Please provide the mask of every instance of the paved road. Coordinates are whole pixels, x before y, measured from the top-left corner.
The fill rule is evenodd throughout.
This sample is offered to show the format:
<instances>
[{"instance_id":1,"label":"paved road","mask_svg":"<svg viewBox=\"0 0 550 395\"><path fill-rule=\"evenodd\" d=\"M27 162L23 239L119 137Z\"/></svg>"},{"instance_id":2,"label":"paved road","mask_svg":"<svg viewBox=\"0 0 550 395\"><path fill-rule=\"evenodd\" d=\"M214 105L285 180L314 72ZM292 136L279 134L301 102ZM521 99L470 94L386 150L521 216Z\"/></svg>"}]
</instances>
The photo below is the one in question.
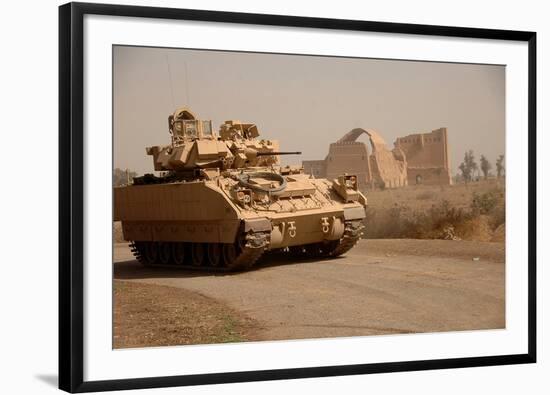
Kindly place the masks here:
<instances>
[{"instance_id":1,"label":"paved road","mask_svg":"<svg viewBox=\"0 0 550 395\"><path fill-rule=\"evenodd\" d=\"M287 339L462 330L503 328L505 324L504 286L505 282L504 250L503 244L456 241L392 240L363 240L344 257L331 260L294 263L277 257L264 258L257 269L245 273L217 275L187 271L143 268L135 261L125 244L117 244L115 248L115 278L185 288L222 301L259 321L263 328L258 339Z\"/></svg>"}]
</instances>

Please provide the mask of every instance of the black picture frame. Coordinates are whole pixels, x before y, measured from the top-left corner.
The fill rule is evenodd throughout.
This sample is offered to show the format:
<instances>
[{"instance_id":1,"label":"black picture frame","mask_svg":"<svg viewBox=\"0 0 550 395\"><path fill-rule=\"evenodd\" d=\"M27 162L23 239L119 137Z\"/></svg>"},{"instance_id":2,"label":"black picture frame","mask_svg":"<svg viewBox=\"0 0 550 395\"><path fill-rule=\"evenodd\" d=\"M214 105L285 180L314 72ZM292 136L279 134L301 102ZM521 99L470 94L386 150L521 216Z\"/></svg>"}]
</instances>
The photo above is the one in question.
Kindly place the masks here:
<instances>
[{"instance_id":1,"label":"black picture frame","mask_svg":"<svg viewBox=\"0 0 550 395\"><path fill-rule=\"evenodd\" d=\"M59 7L59 388L69 392L84 392L256 381L393 372L531 363L536 362L536 33L532 32L362 21L182 9L83 3L69 3ZM96 381L84 381L83 320L83 287L84 283L83 262L83 159L84 147L83 124L83 19L86 14L245 24L361 31L500 40L528 42L528 236L528 352L523 354L365 364L203 374Z\"/></svg>"}]
</instances>

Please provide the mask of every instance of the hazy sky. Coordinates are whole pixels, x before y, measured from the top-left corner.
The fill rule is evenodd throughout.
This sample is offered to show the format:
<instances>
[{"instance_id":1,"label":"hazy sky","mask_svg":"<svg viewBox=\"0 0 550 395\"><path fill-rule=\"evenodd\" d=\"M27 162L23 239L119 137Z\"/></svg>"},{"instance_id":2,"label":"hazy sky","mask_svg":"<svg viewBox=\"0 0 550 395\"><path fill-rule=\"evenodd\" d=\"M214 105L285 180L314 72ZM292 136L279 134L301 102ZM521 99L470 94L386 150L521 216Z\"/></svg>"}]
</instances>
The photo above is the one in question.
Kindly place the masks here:
<instances>
[{"instance_id":1,"label":"hazy sky","mask_svg":"<svg viewBox=\"0 0 550 395\"><path fill-rule=\"evenodd\" d=\"M201 119L212 119L215 131L224 120L236 119L257 124L263 137L280 140L281 150L303 151L301 156L285 157L285 163L298 163L306 159L323 159L328 151L328 145L355 127L375 129L384 137L389 148L393 148L394 138L412 133L427 132L442 127L448 127L452 173L455 174L466 149L473 149L476 155L485 154L493 164L499 154L504 154L505 120L505 67L497 66L285 55L132 47L114 47L114 167L134 169L139 173L152 172L152 158L145 154L145 146L170 144L167 118L177 107L188 106Z\"/></svg>"}]
</instances>

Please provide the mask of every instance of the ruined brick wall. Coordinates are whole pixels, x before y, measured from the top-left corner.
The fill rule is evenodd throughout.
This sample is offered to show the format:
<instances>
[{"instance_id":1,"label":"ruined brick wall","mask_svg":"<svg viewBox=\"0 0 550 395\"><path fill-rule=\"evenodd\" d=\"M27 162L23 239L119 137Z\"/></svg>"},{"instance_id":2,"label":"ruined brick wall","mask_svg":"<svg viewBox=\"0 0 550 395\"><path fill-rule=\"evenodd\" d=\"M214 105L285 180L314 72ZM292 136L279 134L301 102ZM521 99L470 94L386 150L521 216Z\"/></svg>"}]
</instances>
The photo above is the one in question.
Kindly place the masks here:
<instances>
[{"instance_id":1,"label":"ruined brick wall","mask_svg":"<svg viewBox=\"0 0 550 395\"><path fill-rule=\"evenodd\" d=\"M380 188L396 188L405 186L408 184L407 171L406 165L396 159L392 152L388 150L378 151L370 155L370 163L372 171L372 186Z\"/></svg>"},{"instance_id":2,"label":"ruined brick wall","mask_svg":"<svg viewBox=\"0 0 550 395\"><path fill-rule=\"evenodd\" d=\"M325 160L306 160L302 162L302 166L304 167L304 172L307 174L311 174L316 178L326 178L326 164Z\"/></svg>"},{"instance_id":3,"label":"ruined brick wall","mask_svg":"<svg viewBox=\"0 0 550 395\"><path fill-rule=\"evenodd\" d=\"M390 151L387 146L383 138L376 132L372 130L366 130L365 133L369 136L369 140L371 144L372 151L370 159L372 186L382 188L395 188L407 185L407 172L406 163L402 151Z\"/></svg>"},{"instance_id":4,"label":"ruined brick wall","mask_svg":"<svg viewBox=\"0 0 550 395\"><path fill-rule=\"evenodd\" d=\"M326 178L333 179L345 173L357 175L358 181L358 185L360 189L365 189L371 178L370 175L368 154L366 146L363 142L340 142L332 143L329 148L329 152L325 160L326 168Z\"/></svg>"},{"instance_id":5,"label":"ruined brick wall","mask_svg":"<svg viewBox=\"0 0 550 395\"><path fill-rule=\"evenodd\" d=\"M398 138L394 144L396 148L401 149L404 153L407 161L408 185L423 184L427 184L432 185L436 184L443 185L452 183L452 178L450 172L450 161L448 151L447 128L441 128L428 133L413 134Z\"/></svg>"}]
</instances>

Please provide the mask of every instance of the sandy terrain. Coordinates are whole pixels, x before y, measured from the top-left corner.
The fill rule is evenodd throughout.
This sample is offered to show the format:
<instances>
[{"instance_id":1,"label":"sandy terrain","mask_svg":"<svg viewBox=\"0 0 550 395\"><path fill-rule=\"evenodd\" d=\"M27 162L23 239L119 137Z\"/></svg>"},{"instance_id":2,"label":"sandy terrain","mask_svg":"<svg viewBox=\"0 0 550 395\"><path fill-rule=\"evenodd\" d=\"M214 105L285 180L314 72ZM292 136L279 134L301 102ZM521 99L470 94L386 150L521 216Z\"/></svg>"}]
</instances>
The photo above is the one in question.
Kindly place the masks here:
<instances>
[{"instance_id":1,"label":"sandy terrain","mask_svg":"<svg viewBox=\"0 0 550 395\"><path fill-rule=\"evenodd\" d=\"M443 331L501 328L505 326L504 286L505 282L504 249L503 243L492 243L436 240L361 240L359 244L344 257L321 261L308 261L297 263L274 256L265 257L256 269L242 273L217 275L192 271L144 268L136 262L125 244L117 244L115 248L115 278L128 281L180 288L211 298L257 321L261 328L253 339L291 339Z\"/></svg>"}]
</instances>

